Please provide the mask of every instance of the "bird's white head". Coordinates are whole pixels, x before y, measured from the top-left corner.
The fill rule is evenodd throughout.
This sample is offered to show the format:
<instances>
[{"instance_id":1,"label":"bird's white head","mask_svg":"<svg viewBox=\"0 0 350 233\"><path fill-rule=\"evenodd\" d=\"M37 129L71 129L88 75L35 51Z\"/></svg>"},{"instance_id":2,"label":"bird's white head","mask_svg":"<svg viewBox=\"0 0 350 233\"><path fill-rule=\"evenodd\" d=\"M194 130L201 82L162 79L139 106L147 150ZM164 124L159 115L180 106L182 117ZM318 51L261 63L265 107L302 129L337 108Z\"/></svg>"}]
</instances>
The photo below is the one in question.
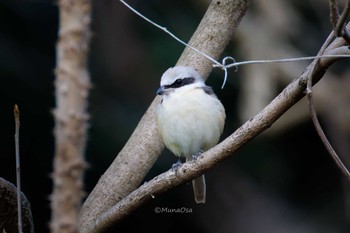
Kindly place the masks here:
<instances>
[{"instance_id":1,"label":"bird's white head","mask_svg":"<svg viewBox=\"0 0 350 233\"><path fill-rule=\"evenodd\" d=\"M166 95L177 90L177 89L185 87L200 87L205 86L204 81L200 75L195 69L191 67L181 66L176 66L172 68L170 68L162 75L160 85L161 85L157 91L158 96L159 95Z\"/></svg>"}]
</instances>

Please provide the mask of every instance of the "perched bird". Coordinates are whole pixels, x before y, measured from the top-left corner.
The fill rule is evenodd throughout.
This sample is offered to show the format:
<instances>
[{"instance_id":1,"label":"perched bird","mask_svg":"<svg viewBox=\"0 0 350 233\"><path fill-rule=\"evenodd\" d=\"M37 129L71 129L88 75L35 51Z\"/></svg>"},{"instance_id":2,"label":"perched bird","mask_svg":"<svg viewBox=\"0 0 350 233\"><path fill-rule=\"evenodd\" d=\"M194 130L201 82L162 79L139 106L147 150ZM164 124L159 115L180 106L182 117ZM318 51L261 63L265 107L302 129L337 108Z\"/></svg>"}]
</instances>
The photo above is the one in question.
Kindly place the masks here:
<instances>
[{"instance_id":1,"label":"perched bird","mask_svg":"<svg viewBox=\"0 0 350 233\"><path fill-rule=\"evenodd\" d=\"M198 72L193 67L177 66L168 69L162 76L159 89L157 90L157 94L163 96L157 110L157 120L159 132L167 148L177 156L186 158L186 161L194 159L201 153L209 149L218 143L220 137L223 131L225 119L225 109L214 93L211 87L207 86ZM192 181L194 192L195 201L198 203L205 203L206 199L206 188L204 174Z\"/></svg>"}]
</instances>

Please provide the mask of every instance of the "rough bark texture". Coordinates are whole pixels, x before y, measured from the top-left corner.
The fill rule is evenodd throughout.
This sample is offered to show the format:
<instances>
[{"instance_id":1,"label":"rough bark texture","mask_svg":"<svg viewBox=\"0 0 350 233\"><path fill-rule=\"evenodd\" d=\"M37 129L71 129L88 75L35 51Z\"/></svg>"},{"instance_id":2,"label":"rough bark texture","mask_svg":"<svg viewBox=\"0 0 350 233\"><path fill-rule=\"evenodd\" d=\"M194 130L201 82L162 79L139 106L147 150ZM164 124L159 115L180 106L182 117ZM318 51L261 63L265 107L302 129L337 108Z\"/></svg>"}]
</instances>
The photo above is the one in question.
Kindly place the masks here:
<instances>
[{"instance_id":1,"label":"rough bark texture","mask_svg":"<svg viewBox=\"0 0 350 233\"><path fill-rule=\"evenodd\" d=\"M56 148L53 167L53 193L51 197L52 218L50 224L51 232L55 233L62 232L78 232L78 219L83 193L83 184L82 179L85 165L84 158L88 113L86 113L88 92L90 87L89 75L86 69L90 34L89 32L90 16L90 0L61 0L58 2L60 15L59 21L60 25L57 47L57 62L55 86L56 92L56 109L54 110L55 124L55 144Z\"/></svg>"},{"instance_id":2,"label":"rough bark texture","mask_svg":"<svg viewBox=\"0 0 350 233\"><path fill-rule=\"evenodd\" d=\"M129 140L108 169L101 178L83 205L80 217L80 228L81 232L87 232L91 231L95 223L97 217L121 200L140 185L145 176L156 160L163 149L164 145L157 131L157 127L155 119L155 110L160 98L156 97L136 128ZM251 0L240 0L236 1L228 0L217 1L211 3L199 26L190 41L191 45L204 52L217 60L228 43L239 23L246 11ZM195 67L199 72L206 79L212 69L212 63L206 58L191 50L186 49L176 65L183 65Z\"/></svg>"},{"instance_id":3,"label":"rough bark texture","mask_svg":"<svg viewBox=\"0 0 350 233\"><path fill-rule=\"evenodd\" d=\"M18 233L17 220L17 190L15 186L11 183L0 177L0 232L13 233ZM21 192L22 215L23 231L25 233L34 233L34 227L30 204L28 200L25 195Z\"/></svg>"}]
</instances>

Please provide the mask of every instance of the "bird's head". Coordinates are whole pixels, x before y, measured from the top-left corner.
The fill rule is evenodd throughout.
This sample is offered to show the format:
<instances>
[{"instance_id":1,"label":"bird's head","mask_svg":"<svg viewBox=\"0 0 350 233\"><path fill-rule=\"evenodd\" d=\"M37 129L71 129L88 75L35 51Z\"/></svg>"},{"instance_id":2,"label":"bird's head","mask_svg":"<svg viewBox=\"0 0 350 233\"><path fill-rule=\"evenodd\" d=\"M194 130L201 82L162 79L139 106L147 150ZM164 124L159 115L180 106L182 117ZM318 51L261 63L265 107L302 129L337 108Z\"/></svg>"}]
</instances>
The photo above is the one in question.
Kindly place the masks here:
<instances>
[{"instance_id":1,"label":"bird's head","mask_svg":"<svg viewBox=\"0 0 350 233\"><path fill-rule=\"evenodd\" d=\"M181 66L176 66L172 68L170 68L162 75L160 85L161 85L157 91L158 96L159 95L166 95L178 90L188 88L193 88L205 86L204 81L200 75L195 69L191 67Z\"/></svg>"}]
</instances>

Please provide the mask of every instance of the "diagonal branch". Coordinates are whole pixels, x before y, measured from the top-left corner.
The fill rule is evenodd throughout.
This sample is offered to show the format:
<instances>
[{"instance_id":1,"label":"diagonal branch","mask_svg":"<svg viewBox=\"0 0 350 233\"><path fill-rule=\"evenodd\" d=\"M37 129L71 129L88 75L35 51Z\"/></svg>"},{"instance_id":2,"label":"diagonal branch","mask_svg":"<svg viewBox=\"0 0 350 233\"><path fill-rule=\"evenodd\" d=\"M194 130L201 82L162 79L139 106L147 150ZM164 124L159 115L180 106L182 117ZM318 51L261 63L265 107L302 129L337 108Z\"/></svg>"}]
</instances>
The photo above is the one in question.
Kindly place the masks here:
<instances>
[{"instance_id":1,"label":"diagonal branch","mask_svg":"<svg viewBox=\"0 0 350 233\"><path fill-rule=\"evenodd\" d=\"M84 231L93 233L97 232L101 232L122 219L135 209L148 200L174 187L189 181L213 167L230 156L249 141L271 126L275 122L290 108L304 96L304 91L306 87L311 67L318 61L314 61L303 73L300 77L291 83L267 106L258 114L249 120L223 141L215 147L200 155L196 161L186 162L178 169L176 173L170 170L156 177L142 185L100 216L93 225ZM317 68L312 71L312 78L315 83L322 78L326 70L337 58L324 58L319 61ZM350 51L344 46L344 40L338 38L329 46L325 54L330 55L341 52L349 55Z\"/></svg>"},{"instance_id":2,"label":"diagonal branch","mask_svg":"<svg viewBox=\"0 0 350 233\"><path fill-rule=\"evenodd\" d=\"M117 203L138 187L160 154L164 147L164 145L158 133L155 117L155 111L156 107L159 102L159 97L154 100L144 115L128 141L113 162L100 179L97 184L84 203L80 215L80 232L89 232L95 224L96 217ZM212 57L217 60L229 42L240 21L247 9L251 0L213 0L189 43L192 46ZM211 62L204 57L186 48L183 53L177 64L191 66L197 69L203 78L207 78L213 67Z\"/></svg>"}]
</instances>

